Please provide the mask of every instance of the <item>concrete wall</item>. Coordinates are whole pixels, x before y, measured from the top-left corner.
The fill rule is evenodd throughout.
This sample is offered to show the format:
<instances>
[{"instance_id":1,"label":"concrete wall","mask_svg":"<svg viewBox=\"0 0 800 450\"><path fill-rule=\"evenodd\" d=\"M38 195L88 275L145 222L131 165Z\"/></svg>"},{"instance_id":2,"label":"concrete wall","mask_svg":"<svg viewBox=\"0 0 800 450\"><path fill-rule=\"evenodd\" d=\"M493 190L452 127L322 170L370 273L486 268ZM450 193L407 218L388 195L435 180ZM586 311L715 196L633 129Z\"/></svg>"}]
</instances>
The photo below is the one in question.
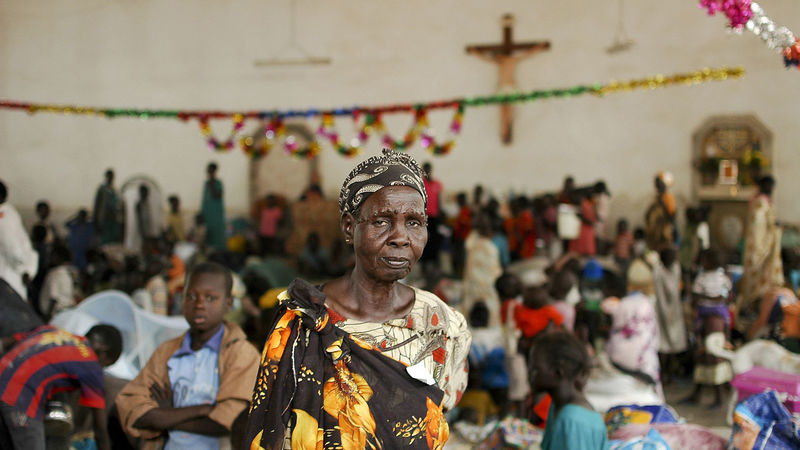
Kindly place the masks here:
<instances>
[{"instance_id":1,"label":"concrete wall","mask_svg":"<svg viewBox=\"0 0 800 450\"><path fill-rule=\"evenodd\" d=\"M704 85L536 102L516 106L515 143L507 148L499 143L497 107L468 108L464 117L463 131L451 155L434 159L418 147L410 152L421 160L431 159L448 192L470 188L478 181L499 195L510 190L532 192L558 188L568 172L582 185L604 177L612 192L612 214L638 223L652 194L652 175L659 170L673 171L679 207L691 199L691 135L710 114L755 114L773 132L778 215L785 221L800 221L800 206L790 193L800 188L797 123L800 71L783 69L781 58L754 36L726 33L724 17L707 17L694 1L662 2L647 0L626 3L626 28L636 43L630 50L612 56L606 53L617 25L616 1L422 1L386 2L298 0L296 4L298 41L312 54L333 58L328 66L255 68L253 60L278 55L289 39L290 1L231 1L145 0L133 2L8 0L0 3L0 97L19 100L118 107L260 109L371 105L491 94L497 81L495 67L465 53L465 45L499 41L501 14L511 11L516 17L515 37L519 40L550 39L553 48L520 64L516 79L521 89L554 88L725 65L743 65L747 73L744 79ZM196 124L167 120L112 119L0 111L0 176L11 188L11 202L28 211L37 199L48 198L56 210L69 211L89 205L106 167L115 167L119 182L139 173L149 174L168 193L179 193L188 209L198 207L206 162L219 161L229 210L242 212L248 208L248 160L239 152L211 155ZM335 195L345 175L355 163L324 145L319 164L325 193ZM800 33L800 2L777 0L763 4L770 17ZM393 135L402 135L410 122L407 115L387 120ZM445 130L451 114L431 114L433 127ZM361 159L379 150L379 140L373 137ZM276 155L269 155L284 178L287 165ZM212 124L220 136L229 130L229 124ZM342 122L339 130L347 137L351 129Z\"/></svg>"}]
</instances>

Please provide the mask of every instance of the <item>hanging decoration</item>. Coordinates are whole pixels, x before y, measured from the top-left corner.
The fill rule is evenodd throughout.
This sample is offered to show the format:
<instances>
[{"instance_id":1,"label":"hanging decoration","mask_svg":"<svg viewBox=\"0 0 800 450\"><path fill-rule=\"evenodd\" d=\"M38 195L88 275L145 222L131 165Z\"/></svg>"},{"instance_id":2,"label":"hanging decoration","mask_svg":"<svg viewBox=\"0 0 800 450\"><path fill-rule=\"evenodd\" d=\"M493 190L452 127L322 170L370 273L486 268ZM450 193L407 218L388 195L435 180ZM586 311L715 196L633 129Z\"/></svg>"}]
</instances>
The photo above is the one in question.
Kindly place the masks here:
<instances>
[{"instance_id":1,"label":"hanging decoration","mask_svg":"<svg viewBox=\"0 0 800 450\"><path fill-rule=\"evenodd\" d=\"M358 122L361 112L355 109L352 114L352 118L354 126L359 129L356 136L346 145L341 142L340 136L335 127L333 114L329 112L323 113L320 126L317 130L317 134L328 139L333 148L340 154L347 157L354 157L360 153L362 144L367 141L371 130L371 124L367 124L370 116L365 119L365 125L359 128Z\"/></svg>"},{"instance_id":2,"label":"hanging decoration","mask_svg":"<svg viewBox=\"0 0 800 450\"><path fill-rule=\"evenodd\" d=\"M288 154L299 159L313 159L320 153L320 146L317 141L313 140L309 142L304 146L301 146L296 137L292 135L286 137L284 143L284 147L287 153Z\"/></svg>"},{"instance_id":3,"label":"hanging decoration","mask_svg":"<svg viewBox=\"0 0 800 450\"><path fill-rule=\"evenodd\" d=\"M265 156L271 151L276 139L284 136L286 132L286 128L279 116L274 115L264 124L264 135L259 140L259 146L253 146L255 139L251 136L244 137L239 140L240 146L244 153L253 158L259 158Z\"/></svg>"},{"instance_id":4,"label":"hanging decoration","mask_svg":"<svg viewBox=\"0 0 800 450\"><path fill-rule=\"evenodd\" d=\"M392 137L383 123L380 113L376 116L376 127L383 133L382 141L384 146L392 148L396 150L405 150L411 147L422 132L428 126L427 115L427 110L421 106L416 106L414 113L414 120L411 126L404 136L402 140L397 140Z\"/></svg>"},{"instance_id":5,"label":"hanging decoration","mask_svg":"<svg viewBox=\"0 0 800 450\"><path fill-rule=\"evenodd\" d=\"M691 85L703 83L710 81L721 81L731 78L737 78L743 75L744 72L742 68L734 69L705 69L685 74L676 74L669 76L660 75L621 82L612 81L604 85L595 85L593 93L603 95L624 91L630 91L636 89L655 89L678 84L687 85Z\"/></svg>"},{"instance_id":6,"label":"hanging decoration","mask_svg":"<svg viewBox=\"0 0 800 450\"><path fill-rule=\"evenodd\" d=\"M784 63L786 67L793 66L800 69L798 54L800 56L800 44L796 35L785 26L779 26L771 19L767 17L760 5L754 2L751 5L753 16L751 20L747 22L746 28L761 38L767 45L771 49L779 49L784 57Z\"/></svg>"},{"instance_id":7,"label":"hanging decoration","mask_svg":"<svg viewBox=\"0 0 800 450\"><path fill-rule=\"evenodd\" d=\"M272 145L266 138L260 138L257 145L254 145L256 140L252 136L248 136L239 139L240 147L244 153L254 160L266 156L271 151Z\"/></svg>"},{"instance_id":8,"label":"hanging decoration","mask_svg":"<svg viewBox=\"0 0 800 450\"><path fill-rule=\"evenodd\" d=\"M751 5L751 0L700 0L700 6L708 11L708 15L713 15L717 12L721 12L729 19L730 27L737 30L741 30L744 25L749 21L752 16Z\"/></svg>"},{"instance_id":9,"label":"hanging decoration","mask_svg":"<svg viewBox=\"0 0 800 450\"><path fill-rule=\"evenodd\" d=\"M433 136L433 131L429 128L424 131L421 136L420 143L423 148L427 148L430 153L434 155L444 155L449 154L455 144L455 138L460 132L464 109L464 105L460 103L457 106L455 113L448 129L449 139L441 144L436 142Z\"/></svg>"},{"instance_id":10,"label":"hanging decoration","mask_svg":"<svg viewBox=\"0 0 800 450\"><path fill-rule=\"evenodd\" d=\"M41 104L0 99L0 109L19 110L32 114L45 112L72 115L102 116L106 118L129 117L144 119L177 119L182 121L197 120L209 147L215 151L226 152L232 150L237 142L242 150L252 158L267 155L277 142L282 141L286 153L299 158L314 158L322 149L316 139L302 146L293 135L287 135L284 119L321 117L317 134L327 139L337 152L346 157L356 156L372 134L381 135L383 144L399 150L407 150L419 139L421 145L434 155L447 155L455 145L455 138L460 132L465 108L511 103L517 103L558 98L566 98L589 94L601 97L608 94L639 89L653 89L676 85L694 85L707 82L739 78L744 74L744 69L723 67L669 75L659 75L619 82L615 81L557 89L542 90L446 100L427 103L384 105L383 106L342 108L323 110L317 109L277 111L164 110L125 108L101 108L71 105ZM449 127L449 135L442 144L436 141L428 121L428 112L439 109L454 109L454 115ZM413 113L413 122L401 140L392 137L382 120L384 114ZM341 135L336 129L335 118L349 115L357 132L348 143L342 142ZM233 127L229 136L221 141L212 134L209 121L221 119L233 120ZM246 120L256 120L264 123L264 139L239 136ZM796 60L800 54L800 47L796 48L785 57ZM363 115L363 124L357 126Z\"/></svg>"},{"instance_id":11,"label":"hanging decoration","mask_svg":"<svg viewBox=\"0 0 800 450\"><path fill-rule=\"evenodd\" d=\"M244 124L244 117L240 114L235 114L232 119L233 121L233 128L227 139L223 141L219 141L213 134L208 122L208 117L203 117L199 118L200 127L202 134L206 137L209 147L213 150L226 152L233 149L237 134L242 128Z\"/></svg>"},{"instance_id":12,"label":"hanging decoration","mask_svg":"<svg viewBox=\"0 0 800 450\"><path fill-rule=\"evenodd\" d=\"M800 68L800 40L795 33L785 26L779 26L770 18L766 14L758 3L747 0L700 0L700 7L706 9L709 15L713 15L718 12L722 12L728 19L730 28L739 33L745 28L760 38L771 49L778 49L783 55L784 63L786 67L794 66Z\"/></svg>"}]
</instances>

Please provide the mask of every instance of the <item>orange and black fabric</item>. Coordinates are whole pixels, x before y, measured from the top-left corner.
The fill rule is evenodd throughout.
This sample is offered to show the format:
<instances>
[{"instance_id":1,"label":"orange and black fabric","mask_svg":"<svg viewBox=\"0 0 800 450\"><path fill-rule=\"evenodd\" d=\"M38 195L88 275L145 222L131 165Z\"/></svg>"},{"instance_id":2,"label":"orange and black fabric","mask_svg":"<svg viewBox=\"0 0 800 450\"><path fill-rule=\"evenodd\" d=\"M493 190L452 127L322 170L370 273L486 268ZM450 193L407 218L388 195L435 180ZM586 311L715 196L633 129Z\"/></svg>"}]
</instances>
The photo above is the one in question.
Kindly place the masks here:
<instances>
[{"instance_id":1,"label":"orange and black fabric","mask_svg":"<svg viewBox=\"0 0 800 450\"><path fill-rule=\"evenodd\" d=\"M324 304L324 294L316 287L298 278L288 289L289 299L283 302L278 318L265 344L248 420L247 437L251 449L280 449L290 441L292 449L365 449L398 448L441 449L449 436L449 429L442 412L443 391L436 385L429 385L411 377L406 370L407 366L382 354L378 349L336 327L333 323Z\"/></svg>"}]
</instances>

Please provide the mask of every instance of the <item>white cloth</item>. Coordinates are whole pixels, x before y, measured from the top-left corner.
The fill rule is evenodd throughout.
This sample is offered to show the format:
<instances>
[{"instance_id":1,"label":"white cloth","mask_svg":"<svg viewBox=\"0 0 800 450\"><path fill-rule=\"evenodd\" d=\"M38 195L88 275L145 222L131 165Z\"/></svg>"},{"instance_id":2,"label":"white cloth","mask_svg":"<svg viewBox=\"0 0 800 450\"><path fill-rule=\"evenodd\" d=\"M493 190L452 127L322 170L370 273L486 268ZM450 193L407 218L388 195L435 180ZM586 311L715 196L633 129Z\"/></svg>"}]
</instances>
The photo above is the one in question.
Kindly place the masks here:
<instances>
[{"instance_id":1,"label":"white cloth","mask_svg":"<svg viewBox=\"0 0 800 450\"><path fill-rule=\"evenodd\" d=\"M23 274L27 273L32 279L36 274L38 267L38 254L34 251L19 214L13 206L7 202L0 205L0 278L4 279L23 299L27 299L27 293L22 280Z\"/></svg>"},{"instance_id":2,"label":"white cloth","mask_svg":"<svg viewBox=\"0 0 800 450\"><path fill-rule=\"evenodd\" d=\"M465 248L467 253L464 271L464 290L461 307L464 315L468 316L473 306L480 301L484 302L489 310L490 315L489 326L494 327L500 324L499 312L500 308L499 298L494 286L496 279L501 275L503 270L500 262L499 251L490 239L473 230L465 240Z\"/></svg>"},{"instance_id":3,"label":"white cloth","mask_svg":"<svg viewBox=\"0 0 800 450\"><path fill-rule=\"evenodd\" d=\"M679 353L687 349L688 342L680 291L681 269L677 261L669 268L665 267L660 261L653 267L656 296L656 309L659 332L659 352L668 354Z\"/></svg>"},{"instance_id":4,"label":"white cloth","mask_svg":"<svg viewBox=\"0 0 800 450\"><path fill-rule=\"evenodd\" d=\"M68 265L64 264L50 270L45 277L39 297L39 303L40 311L54 315L75 305L75 292L74 285L75 279L73 273L74 269ZM55 301L50 312L51 300Z\"/></svg>"},{"instance_id":5,"label":"white cloth","mask_svg":"<svg viewBox=\"0 0 800 450\"><path fill-rule=\"evenodd\" d=\"M597 217L597 221L594 224L595 237L604 240L610 238L607 235L607 225L610 212L610 198L608 194L604 193L601 193L595 197L595 209Z\"/></svg>"},{"instance_id":6,"label":"white cloth","mask_svg":"<svg viewBox=\"0 0 800 450\"><path fill-rule=\"evenodd\" d=\"M180 336L188 329L188 324L183 316L166 317L145 311L134 305L129 296L123 292L110 290L97 293L87 298L74 308L64 311L52 318L51 324L77 335L85 335L92 326L103 323L115 326L123 335L123 351L116 363L104 370L107 374L129 380L135 377L159 345L167 340Z\"/></svg>"},{"instance_id":7,"label":"white cloth","mask_svg":"<svg viewBox=\"0 0 800 450\"><path fill-rule=\"evenodd\" d=\"M613 366L607 354L600 352L596 359L596 363L584 388L583 392L587 400L597 412L604 413L614 406L628 404L654 405L664 404L664 399L657 387L635 378L622 372Z\"/></svg>"},{"instance_id":8,"label":"white cloth","mask_svg":"<svg viewBox=\"0 0 800 450\"><path fill-rule=\"evenodd\" d=\"M700 249L703 250L710 248L710 232L708 223L704 221L699 223L696 230L696 236L700 245Z\"/></svg>"}]
</instances>

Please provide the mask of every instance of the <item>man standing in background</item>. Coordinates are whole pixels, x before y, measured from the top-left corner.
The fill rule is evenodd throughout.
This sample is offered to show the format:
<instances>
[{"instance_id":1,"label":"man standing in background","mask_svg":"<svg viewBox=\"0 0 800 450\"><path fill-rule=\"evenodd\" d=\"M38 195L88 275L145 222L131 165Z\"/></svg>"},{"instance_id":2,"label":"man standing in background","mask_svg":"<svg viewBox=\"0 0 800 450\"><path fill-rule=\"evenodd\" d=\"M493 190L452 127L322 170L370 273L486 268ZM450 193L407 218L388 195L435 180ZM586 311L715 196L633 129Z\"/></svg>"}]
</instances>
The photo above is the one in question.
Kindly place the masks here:
<instances>
[{"instance_id":1,"label":"man standing in background","mask_svg":"<svg viewBox=\"0 0 800 450\"><path fill-rule=\"evenodd\" d=\"M441 248L441 236L438 231L438 227L441 222L441 217L440 200L442 189L442 184L437 180L433 179L432 174L432 166L430 162L423 163L424 176L423 181L428 200L426 212L427 218L428 240L421 257L424 268L431 264L438 265L439 261L439 252Z\"/></svg>"},{"instance_id":2,"label":"man standing in background","mask_svg":"<svg viewBox=\"0 0 800 450\"><path fill-rule=\"evenodd\" d=\"M38 254L34 251L19 214L12 204L7 202L8 191L5 184L0 180L0 277L4 280L24 299L28 298L26 286L37 272L38 268Z\"/></svg>"}]
</instances>

